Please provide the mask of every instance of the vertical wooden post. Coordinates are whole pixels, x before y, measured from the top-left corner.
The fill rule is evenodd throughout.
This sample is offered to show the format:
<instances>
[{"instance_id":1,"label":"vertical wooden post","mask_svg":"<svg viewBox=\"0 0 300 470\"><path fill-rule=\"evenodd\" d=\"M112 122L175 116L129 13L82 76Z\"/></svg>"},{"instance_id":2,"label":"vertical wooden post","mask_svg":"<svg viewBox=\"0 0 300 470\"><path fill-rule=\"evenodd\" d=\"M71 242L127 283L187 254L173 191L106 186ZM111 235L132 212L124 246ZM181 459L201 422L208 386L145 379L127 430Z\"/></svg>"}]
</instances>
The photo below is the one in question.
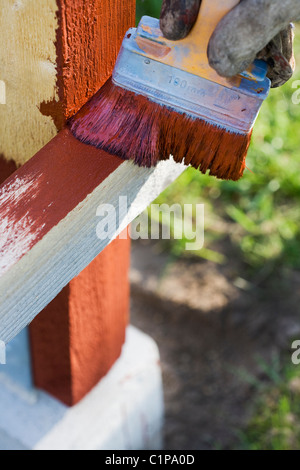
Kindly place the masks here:
<instances>
[{"instance_id":1,"label":"vertical wooden post","mask_svg":"<svg viewBox=\"0 0 300 470\"><path fill-rule=\"evenodd\" d=\"M34 377L36 386L47 391L69 405L77 403L108 371L120 354L125 337L125 329L128 323L129 295L128 270L129 262L129 245L128 240L115 240L76 278L71 282L47 308L37 316L30 326L31 343Z\"/></svg>"},{"instance_id":2,"label":"vertical wooden post","mask_svg":"<svg viewBox=\"0 0 300 470\"><path fill-rule=\"evenodd\" d=\"M0 25L3 41L0 47L0 78L6 85L6 105L0 105L0 181L4 180L18 165L22 164L51 139L64 124L105 82L110 76L125 32L135 22L135 0L44 0L40 2L3 0L0 15ZM66 287L61 293L31 324L30 331L34 378L35 384L69 405L76 404L103 377L120 354L127 324L129 291L128 274L130 241L116 240L83 272Z\"/></svg>"}]
</instances>

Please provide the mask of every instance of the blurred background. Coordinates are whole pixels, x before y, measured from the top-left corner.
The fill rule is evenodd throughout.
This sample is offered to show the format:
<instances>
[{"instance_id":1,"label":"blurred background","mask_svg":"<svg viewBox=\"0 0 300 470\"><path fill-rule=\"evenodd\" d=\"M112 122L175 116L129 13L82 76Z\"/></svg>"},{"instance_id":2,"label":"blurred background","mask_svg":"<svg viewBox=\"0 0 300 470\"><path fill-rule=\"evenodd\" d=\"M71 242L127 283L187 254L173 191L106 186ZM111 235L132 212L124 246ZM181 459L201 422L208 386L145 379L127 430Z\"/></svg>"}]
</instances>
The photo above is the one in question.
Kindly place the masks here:
<instances>
[{"instance_id":1,"label":"blurred background","mask_svg":"<svg viewBox=\"0 0 300 470\"><path fill-rule=\"evenodd\" d=\"M186 240L156 241L140 240L133 242L131 275L132 297L132 323L151 335L159 345L163 370L166 410L165 433L165 449L300 449L300 365L294 365L291 360L293 341L300 339L300 104L295 104L300 96L300 66L293 79L280 89L272 90L269 98L264 104L255 128L244 177L238 182L222 182L189 168L159 198L155 203L205 204L205 247L198 252L186 252L185 247ZM159 17L161 0L137 0L137 22L143 14ZM300 36L296 33L296 57L300 65Z\"/></svg>"}]
</instances>

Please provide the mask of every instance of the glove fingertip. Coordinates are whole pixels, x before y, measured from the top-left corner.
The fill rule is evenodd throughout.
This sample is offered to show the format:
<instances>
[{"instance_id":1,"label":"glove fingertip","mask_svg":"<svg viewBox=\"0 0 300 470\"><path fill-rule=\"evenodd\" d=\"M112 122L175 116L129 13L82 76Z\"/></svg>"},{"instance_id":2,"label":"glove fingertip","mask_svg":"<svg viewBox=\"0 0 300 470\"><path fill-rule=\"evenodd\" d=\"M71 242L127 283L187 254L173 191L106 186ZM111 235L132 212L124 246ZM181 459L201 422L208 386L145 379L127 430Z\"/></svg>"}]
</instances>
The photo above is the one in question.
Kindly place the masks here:
<instances>
[{"instance_id":1,"label":"glove fingertip","mask_svg":"<svg viewBox=\"0 0 300 470\"><path fill-rule=\"evenodd\" d=\"M163 36L167 39L176 41L177 40L184 39L189 33L191 29L186 26L181 24L181 22L173 18L166 15L166 16L160 18L160 28L163 34Z\"/></svg>"},{"instance_id":2,"label":"glove fingertip","mask_svg":"<svg viewBox=\"0 0 300 470\"><path fill-rule=\"evenodd\" d=\"M164 37L170 40L179 40L187 37L194 25L198 16L201 3L201 0L185 0L181 1L175 0L164 0L162 7L160 19L160 27Z\"/></svg>"}]
</instances>

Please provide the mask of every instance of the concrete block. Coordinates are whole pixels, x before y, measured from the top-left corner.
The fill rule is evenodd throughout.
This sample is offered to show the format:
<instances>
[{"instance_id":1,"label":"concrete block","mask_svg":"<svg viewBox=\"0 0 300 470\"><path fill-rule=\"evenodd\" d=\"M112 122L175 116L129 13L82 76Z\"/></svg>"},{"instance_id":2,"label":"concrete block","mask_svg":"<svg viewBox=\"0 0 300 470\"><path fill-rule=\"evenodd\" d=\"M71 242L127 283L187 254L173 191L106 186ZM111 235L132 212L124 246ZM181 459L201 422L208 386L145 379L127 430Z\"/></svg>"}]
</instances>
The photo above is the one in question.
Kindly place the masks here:
<instances>
[{"instance_id":1,"label":"concrete block","mask_svg":"<svg viewBox=\"0 0 300 470\"><path fill-rule=\"evenodd\" d=\"M153 340L133 327L127 329L127 338L120 358L105 378L76 406L69 408L47 394L30 386L28 374L24 373L23 382L18 379L18 366L15 362L12 374L1 365L0 374L0 450L123 450L162 449L163 403L163 390L158 348Z\"/></svg>"}]
</instances>

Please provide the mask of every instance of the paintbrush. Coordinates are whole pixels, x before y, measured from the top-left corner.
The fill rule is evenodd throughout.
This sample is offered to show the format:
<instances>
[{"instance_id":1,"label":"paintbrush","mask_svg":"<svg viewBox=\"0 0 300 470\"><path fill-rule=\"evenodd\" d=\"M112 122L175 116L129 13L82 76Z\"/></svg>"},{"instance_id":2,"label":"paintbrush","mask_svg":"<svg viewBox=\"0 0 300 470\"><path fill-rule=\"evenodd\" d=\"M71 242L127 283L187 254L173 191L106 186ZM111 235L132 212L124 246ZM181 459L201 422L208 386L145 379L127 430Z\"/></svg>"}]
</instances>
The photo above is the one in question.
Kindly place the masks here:
<instances>
[{"instance_id":1,"label":"paintbrush","mask_svg":"<svg viewBox=\"0 0 300 470\"><path fill-rule=\"evenodd\" d=\"M240 1L236 0L203 0L197 21L188 37L179 41L171 41L164 38L159 27L159 20L144 16L137 28L131 28L124 38L112 77L100 90L68 123L71 132L82 142L102 149L123 159L132 159L137 165L149 167L156 165L158 161L168 159L171 154L175 160L197 168L203 173L207 172L219 178L236 180L241 177L245 168L245 160L254 123L262 103L267 96L270 88L270 80L266 78L267 66L264 61L257 61L244 73L229 79L220 76L209 66L207 54L209 40L217 24Z\"/></svg>"}]
</instances>

